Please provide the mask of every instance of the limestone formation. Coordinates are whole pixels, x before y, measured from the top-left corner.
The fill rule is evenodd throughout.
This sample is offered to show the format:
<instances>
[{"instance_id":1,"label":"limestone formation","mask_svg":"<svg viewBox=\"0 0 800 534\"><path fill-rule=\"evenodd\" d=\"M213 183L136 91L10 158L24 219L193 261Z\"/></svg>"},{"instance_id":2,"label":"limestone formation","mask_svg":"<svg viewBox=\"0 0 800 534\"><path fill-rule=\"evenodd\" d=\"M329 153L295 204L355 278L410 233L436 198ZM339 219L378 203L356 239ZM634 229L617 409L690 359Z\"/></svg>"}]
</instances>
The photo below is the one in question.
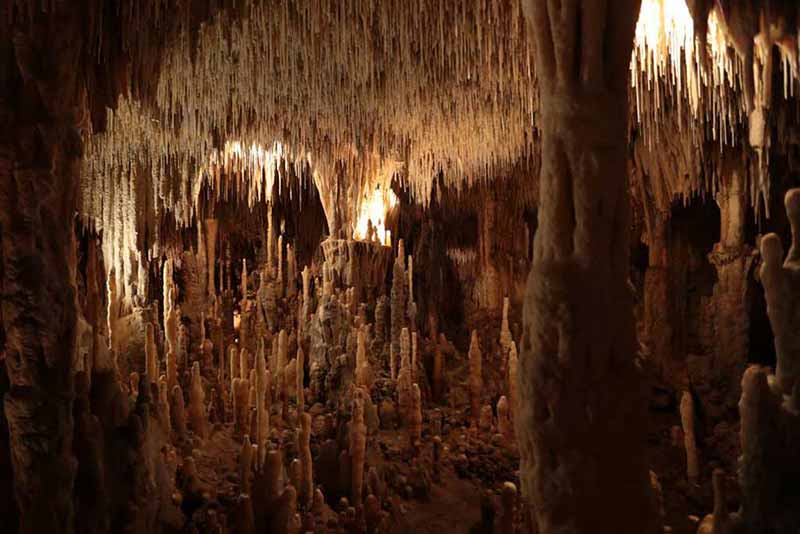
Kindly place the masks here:
<instances>
[{"instance_id":1,"label":"limestone formation","mask_svg":"<svg viewBox=\"0 0 800 534\"><path fill-rule=\"evenodd\" d=\"M521 456L521 487L523 496L534 509L540 533L593 532L599 524L610 533L651 534L660 529L650 508L648 471L645 458L645 396L634 360L637 349L629 277L629 189L626 164L628 117L618 110L628 109L628 70L639 2L633 0L600 6L600 2L570 0L560 4L527 0L522 4L535 44L534 62L537 74L542 118L542 164L539 180L540 206L532 264L524 299L522 344L519 373L519 397L514 415ZM575 513L564 514L566 507Z\"/></svg>"},{"instance_id":2,"label":"limestone formation","mask_svg":"<svg viewBox=\"0 0 800 534\"><path fill-rule=\"evenodd\" d=\"M314 495L313 472L313 465L310 445L311 433L311 416L306 413L301 413L299 417L300 425L298 433L298 441L299 457L301 464L301 482L298 486L298 491L300 502L306 506L310 505Z\"/></svg>"},{"instance_id":3,"label":"limestone formation","mask_svg":"<svg viewBox=\"0 0 800 534\"><path fill-rule=\"evenodd\" d=\"M372 380L372 371L366 351L366 333L364 328L359 328L357 335L357 345L355 367L356 385L370 387Z\"/></svg>"},{"instance_id":4,"label":"limestone formation","mask_svg":"<svg viewBox=\"0 0 800 534\"><path fill-rule=\"evenodd\" d=\"M518 374L519 364L516 343L512 341L509 348L508 367L508 396L510 401L509 411L513 423L514 420L514 415L519 402L518 385Z\"/></svg>"},{"instance_id":5,"label":"limestone formation","mask_svg":"<svg viewBox=\"0 0 800 534\"><path fill-rule=\"evenodd\" d=\"M206 411L205 398L205 394L200 373L200 362L194 362L192 369L192 377L189 395L188 419L190 426L196 435L202 439L206 439L209 434L208 421Z\"/></svg>"},{"instance_id":6,"label":"limestone formation","mask_svg":"<svg viewBox=\"0 0 800 534\"><path fill-rule=\"evenodd\" d=\"M158 367L158 351L155 338L154 328L152 323L147 323L145 333L146 331L146 340L145 344L146 354L146 361L145 372L151 377L155 377L159 376Z\"/></svg>"},{"instance_id":7,"label":"limestone formation","mask_svg":"<svg viewBox=\"0 0 800 534\"><path fill-rule=\"evenodd\" d=\"M296 383L295 387L296 397L296 405L298 414L302 414L305 410L305 356L302 347L298 347L297 355L295 360L296 372Z\"/></svg>"},{"instance_id":8,"label":"limestone formation","mask_svg":"<svg viewBox=\"0 0 800 534\"><path fill-rule=\"evenodd\" d=\"M508 443L514 443L515 441L513 426L510 416L508 401L504 395L499 398L496 408L497 414L497 431L506 439Z\"/></svg>"},{"instance_id":9,"label":"limestone formation","mask_svg":"<svg viewBox=\"0 0 800 534\"><path fill-rule=\"evenodd\" d=\"M270 424L271 377L267 369L264 348L264 343L262 339L259 343L259 349L256 358L255 381L256 393L255 406L257 415L256 432L256 442L258 453L256 465L259 469L263 469L266 460L268 439L269 438Z\"/></svg>"},{"instance_id":10,"label":"limestone formation","mask_svg":"<svg viewBox=\"0 0 800 534\"><path fill-rule=\"evenodd\" d=\"M412 414L413 406L413 383L410 359L409 334L408 329L403 328L401 338L401 360L399 372L397 380L397 394L399 413L401 420L407 425Z\"/></svg>"},{"instance_id":11,"label":"limestone formation","mask_svg":"<svg viewBox=\"0 0 800 534\"><path fill-rule=\"evenodd\" d=\"M243 438L241 451L239 457L239 477L242 491L249 494L251 490L251 486L253 458L252 456L253 448L250 439L248 435L244 435Z\"/></svg>"},{"instance_id":12,"label":"limestone formation","mask_svg":"<svg viewBox=\"0 0 800 534\"><path fill-rule=\"evenodd\" d=\"M418 384L414 383L412 388L411 399L411 405L408 418L408 432L410 445L413 449L417 449L422 437L422 430L423 422L421 400L421 392Z\"/></svg>"},{"instance_id":13,"label":"limestone formation","mask_svg":"<svg viewBox=\"0 0 800 534\"><path fill-rule=\"evenodd\" d=\"M178 440L182 440L186 438L187 434L187 421L183 394L181 386L177 385L172 388L171 403L170 409L173 426L173 430Z\"/></svg>"},{"instance_id":14,"label":"limestone formation","mask_svg":"<svg viewBox=\"0 0 800 534\"><path fill-rule=\"evenodd\" d=\"M358 396L353 400L352 411L352 416L350 424L350 437L349 452L352 470L351 479L352 488L351 495L353 502L356 506L360 506L362 501L364 474L366 451L367 429L364 421L364 404L362 399Z\"/></svg>"},{"instance_id":15,"label":"limestone formation","mask_svg":"<svg viewBox=\"0 0 800 534\"><path fill-rule=\"evenodd\" d=\"M694 404L690 392L684 392L681 398L680 407L681 420L682 422L687 465L687 476L690 482L696 483L699 473L698 453L695 432Z\"/></svg>"},{"instance_id":16,"label":"limestone formation","mask_svg":"<svg viewBox=\"0 0 800 534\"><path fill-rule=\"evenodd\" d=\"M797 274L800 269L800 189L793 189L786 193L785 202L786 212L791 224L792 244L784 261L783 256L783 248L779 237L775 233L764 236L761 241L761 253L763 261L760 271L760 276L764 289L768 312L774 335L777 360L776 371L776 386L778 391L784 395L791 395L800 375L800 336L796 334L796 326L800 317L800 307L797 306L795 297L800 289L800 279Z\"/></svg>"},{"instance_id":17,"label":"limestone formation","mask_svg":"<svg viewBox=\"0 0 800 534\"><path fill-rule=\"evenodd\" d=\"M400 530L558 534L651 534L692 529L719 534L797 534L800 530L800 307L800 189L791 189L797 173L800 15L795 0L497 0L403 2L364 0L113 1L9 0L0 7L0 468L0 531L23 534L276 533L380 534ZM724 473L702 476L700 452L716 467L738 464L739 491L726 498ZM700 522L695 515L714 485L714 511ZM775 212L783 193L787 218ZM742 446L730 443L738 427Z\"/></svg>"},{"instance_id":18,"label":"limestone formation","mask_svg":"<svg viewBox=\"0 0 800 534\"><path fill-rule=\"evenodd\" d=\"M517 488L512 482L504 482L501 493L502 511L500 522L500 527L499 534L514 534L514 527L515 509L517 494Z\"/></svg>"},{"instance_id":19,"label":"limestone formation","mask_svg":"<svg viewBox=\"0 0 800 534\"><path fill-rule=\"evenodd\" d=\"M482 402L482 390L483 386L482 369L482 356L477 331L473 330L471 340L469 351L469 381L468 381L470 400L470 412L473 426L477 426L480 414L480 409Z\"/></svg>"},{"instance_id":20,"label":"limestone formation","mask_svg":"<svg viewBox=\"0 0 800 534\"><path fill-rule=\"evenodd\" d=\"M502 320L499 341L505 355L509 351L510 351L513 340L509 327L509 321L508 317L509 311L509 298L504 296L503 303Z\"/></svg>"},{"instance_id":21,"label":"limestone formation","mask_svg":"<svg viewBox=\"0 0 800 534\"><path fill-rule=\"evenodd\" d=\"M402 257L398 256L394 264L390 302L391 311L390 334L390 349L392 354L396 356L400 354L400 338L402 330L405 325L406 312L405 287L405 273L403 265L404 261ZM390 367L390 374L393 378L396 372L393 362ZM402 243L398 246L402 248Z\"/></svg>"}]
</instances>

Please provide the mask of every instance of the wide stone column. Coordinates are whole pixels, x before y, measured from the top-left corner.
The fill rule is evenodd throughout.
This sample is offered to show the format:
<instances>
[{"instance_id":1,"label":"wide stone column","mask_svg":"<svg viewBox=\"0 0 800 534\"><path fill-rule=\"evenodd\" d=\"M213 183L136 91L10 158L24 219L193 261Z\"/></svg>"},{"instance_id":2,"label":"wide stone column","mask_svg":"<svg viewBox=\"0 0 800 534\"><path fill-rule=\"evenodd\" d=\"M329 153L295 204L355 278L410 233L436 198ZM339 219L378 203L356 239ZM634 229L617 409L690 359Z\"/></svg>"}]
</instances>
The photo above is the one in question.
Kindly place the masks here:
<instances>
[{"instance_id":1,"label":"wide stone column","mask_svg":"<svg viewBox=\"0 0 800 534\"><path fill-rule=\"evenodd\" d=\"M53 13L39 14L0 35L0 157L0 275L5 362L11 387L4 397L21 533L68 533L73 531L73 488L77 464L72 451L73 423L73 356L76 346L77 317L74 230L77 191L82 142L77 127L85 118L78 81L81 34L74 8L60 2Z\"/></svg>"},{"instance_id":2,"label":"wide stone column","mask_svg":"<svg viewBox=\"0 0 800 534\"><path fill-rule=\"evenodd\" d=\"M751 247L745 244L744 233L744 220L746 209L743 181L740 171L732 170L729 174L729 180L717 195L717 202L720 209L720 239L707 258L716 268L718 279L713 291L713 309L715 345L713 368L717 378L727 385L728 398L734 406L740 392L740 379L748 361L749 341L749 276L754 259Z\"/></svg>"},{"instance_id":3,"label":"wide stone column","mask_svg":"<svg viewBox=\"0 0 800 534\"><path fill-rule=\"evenodd\" d=\"M644 341L664 383L676 391L688 388L688 374L685 351L679 340L680 327L678 322L682 320L676 310L674 273L670 255L670 219L668 213L653 211L647 217L649 258L645 275L644 298Z\"/></svg>"},{"instance_id":4,"label":"wide stone column","mask_svg":"<svg viewBox=\"0 0 800 534\"><path fill-rule=\"evenodd\" d=\"M650 534L658 530L651 508L649 478L645 454L645 388L635 361L637 352L632 291L629 281L629 200L627 152L628 69L639 2L635 0L527 0L524 4L536 47L535 66L539 82L542 141L539 224L534 243L534 259L525 296L519 378L520 399L515 418L522 457L521 476L523 494L532 511L541 534L613 532L617 534Z\"/></svg>"}]
</instances>

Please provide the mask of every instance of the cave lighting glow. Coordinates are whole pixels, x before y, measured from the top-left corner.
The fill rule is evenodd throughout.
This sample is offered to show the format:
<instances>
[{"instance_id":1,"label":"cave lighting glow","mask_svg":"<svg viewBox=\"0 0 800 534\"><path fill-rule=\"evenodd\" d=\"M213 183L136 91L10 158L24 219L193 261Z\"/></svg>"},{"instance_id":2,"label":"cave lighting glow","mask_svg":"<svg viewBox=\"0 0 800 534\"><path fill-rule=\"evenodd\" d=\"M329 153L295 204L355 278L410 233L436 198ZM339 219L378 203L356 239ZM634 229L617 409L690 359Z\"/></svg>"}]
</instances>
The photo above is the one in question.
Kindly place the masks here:
<instances>
[{"instance_id":1,"label":"cave lighting glow","mask_svg":"<svg viewBox=\"0 0 800 534\"><path fill-rule=\"evenodd\" d=\"M391 246L391 237L385 226L385 219L387 214L397 203L397 198L394 192L388 189L383 189L378 187L373 190L371 194L367 193L362 200L353 237L358 240L366 240L368 237L368 230L370 221L375 229L378 240L385 246Z\"/></svg>"}]
</instances>

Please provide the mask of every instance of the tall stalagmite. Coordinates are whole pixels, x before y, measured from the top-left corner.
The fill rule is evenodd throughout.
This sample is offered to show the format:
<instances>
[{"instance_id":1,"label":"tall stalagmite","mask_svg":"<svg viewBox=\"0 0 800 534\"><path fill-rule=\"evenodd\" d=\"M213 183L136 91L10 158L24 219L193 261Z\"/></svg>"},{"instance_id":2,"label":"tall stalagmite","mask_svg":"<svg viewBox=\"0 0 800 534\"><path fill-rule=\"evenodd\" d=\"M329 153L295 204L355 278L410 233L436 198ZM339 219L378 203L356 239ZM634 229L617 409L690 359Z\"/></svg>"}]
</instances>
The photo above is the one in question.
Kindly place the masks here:
<instances>
[{"instance_id":1,"label":"tall stalagmite","mask_svg":"<svg viewBox=\"0 0 800 534\"><path fill-rule=\"evenodd\" d=\"M628 109L628 69L640 0L526 0L523 4L536 51L535 64L539 82L542 146L539 223L534 243L534 258L525 295L519 378L519 397L515 420L521 452L521 478L523 495L533 510L541 534L580 534L600 531L624 534L646 534L657 532L649 500L649 479L645 456L644 392L635 359L637 348L631 289L629 283L629 197L627 165L627 114L618 111Z\"/></svg>"}]
</instances>

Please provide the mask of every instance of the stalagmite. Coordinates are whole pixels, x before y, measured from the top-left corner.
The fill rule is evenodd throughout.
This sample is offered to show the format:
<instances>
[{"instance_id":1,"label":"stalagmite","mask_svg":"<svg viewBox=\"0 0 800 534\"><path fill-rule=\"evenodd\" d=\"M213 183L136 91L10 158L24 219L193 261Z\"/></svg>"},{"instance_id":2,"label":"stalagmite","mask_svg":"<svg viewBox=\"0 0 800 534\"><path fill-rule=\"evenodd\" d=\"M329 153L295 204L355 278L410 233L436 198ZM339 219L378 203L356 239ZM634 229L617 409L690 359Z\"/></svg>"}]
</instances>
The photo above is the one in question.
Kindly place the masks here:
<instances>
[{"instance_id":1,"label":"stalagmite","mask_svg":"<svg viewBox=\"0 0 800 534\"><path fill-rule=\"evenodd\" d=\"M277 260L276 278L279 289L279 295L283 296L284 283L283 280L283 235L279 235L277 243L277 255L276 262Z\"/></svg>"},{"instance_id":2,"label":"stalagmite","mask_svg":"<svg viewBox=\"0 0 800 534\"><path fill-rule=\"evenodd\" d=\"M687 464L687 475L690 482L696 483L699 473L699 468L697 448L694 425L694 405L690 392L684 392L681 398L680 407L680 411L684 437L684 442Z\"/></svg>"},{"instance_id":3,"label":"stalagmite","mask_svg":"<svg viewBox=\"0 0 800 534\"><path fill-rule=\"evenodd\" d=\"M364 468L366 453L367 430L364 420L364 401L358 396L353 400L352 411L352 415L350 425L350 437L349 452L351 460L351 467L352 471L351 478L352 490L351 495L354 505L360 506L362 501L364 474Z\"/></svg>"},{"instance_id":4,"label":"stalagmite","mask_svg":"<svg viewBox=\"0 0 800 534\"><path fill-rule=\"evenodd\" d=\"M490 432L494 426L494 416L493 411L491 405L487 404L481 407L477 427L478 429L484 432Z\"/></svg>"},{"instance_id":5,"label":"stalagmite","mask_svg":"<svg viewBox=\"0 0 800 534\"><path fill-rule=\"evenodd\" d=\"M299 321L301 328L304 327L306 321L312 312L311 307L310 272L308 266L305 266L302 272L303 297L302 302L302 315Z\"/></svg>"},{"instance_id":6,"label":"stalagmite","mask_svg":"<svg viewBox=\"0 0 800 534\"><path fill-rule=\"evenodd\" d=\"M401 332L405 326L406 310L406 303L404 294L405 284L405 274L403 264L403 259L399 255L394 263L393 278L391 292L391 320L390 324L391 334L391 353L395 355L395 359L400 353L400 340ZM390 363L390 375L394 378L396 371L394 368L394 363ZM402 240L400 246L402 248Z\"/></svg>"},{"instance_id":7,"label":"stalagmite","mask_svg":"<svg viewBox=\"0 0 800 534\"><path fill-rule=\"evenodd\" d=\"M155 377L159 376L158 367L158 352L155 339L154 328L152 323L147 323L145 333L146 340L145 341L146 361L145 372L151 377Z\"/></svg>"},{"instance_id":8,"label":"stalagmite","mask_svg":"<svg viewBox=\"0 0 800 534\"><path fill-rule=\"evenodd\" d=\"M139 394L140 375L136 372L132 372L129 376L129 393L131 400L135 402Z\"/></svg>"},{"instance_id":9,"label":"stalagmite","mask_svg":"<svg viewBox=\"0 0 800 534\"><path fill-rule=\"evenodd\" d=\"M388 305L388 300L385 295L381 295L378 299L375 308L375 321L374 336L376 341L382 346L386 341L386 316Z\"/></svg>"},{"instance_id":10,"label":"stalagmite","mask_svg":"<svg viewBox=\"0 0 800 534\"><path fill-rule=\"evenodd\" d=\"M251 479L253 459L252 457L253 447L251 443L249 435L243 435L242 446L239 457L239 477L242 491L249 494L251 490Z\"/></svg>"},{"instance_id":11,"label":"stalagmite","mask_svg":"<svg viewBox=\"0 0 800 534\"><path fill-rule=\"evenodd\" d=\"M286 330L281 330L278 337L278 342L277 361L276 363L277 369L275 373L276 379L277 397L280 403L280 407L281 419L287 416L288 397L286 375L285 371L288 358L288 338Z\"/></svg>"},{"instance_id":12,"label":"stalagmite","mask_svg":"<svg viewBox=\"0 0 800 534\"><path fill-rule=\"evenodd\" d=\"M303 414L305 410L305 356L302 347L298 347L296 358L296 404L298 414Z\"/></svg>"},{"instance_id":13,"label":"stalagmite","mask_svg":"<svg viewBox=\"0 0 800 534\"><path fill-rule=\"evenodd\" d=\"M176 385L172 388L171 405L170 409L174 431L178 440L182 440L186 439L187 433L187 423L183 393L180 385Z\"/></svg>"},{"instance_id":14,"label":"stalagmite","mask_svg":"<svg viewBox=\"0 0 800 534\"><path fill-rule=\"evenodd\" d=\"M520 391L514 415L521 456L521 493L534 511L540 533L587 533L601 530L621 534L651 534L660 530L651 507L648 470L645 455L645 399L634 357L637 349L629 275L629 188L627 176L627 114L618 111L628 109L628 72L639 2L634 0L611 3L569 0L560 4L527 0L522 3L535 46L534 63L538 79L542 150L539 183L540 206L534 244L534 257L525 292L519 378Z\"/></svg>"},{"instance_id":15,"label":"stalagmite","mask_svg":"<svg viewBox=\"0 0 800 534\"><path fill-rule=\"evenodd\" d=\"M297 457L291 461L287 470L289 482L291 486L295 488L299 488L301 483L302 475L302 466L300 461Z\"/></svg>"},{"instance_id":16,"label":"stalagmite","mask_svg":"<svg viewBox=\"0 0 800 534\"><path fill-rule=\"evenodd\" d=\"M502 511L499 534L514 534L515 530L514 529L515 507L517 495L517 488L512 482L504 482L501 493Z\"/></svg>"},{"instance_id":17,"label":"stalagmite","mask_svg":"<svg viewBox=\"0 0 800 534\"><path fill-rule=\"evenodd\" d=\"M418 449L422 436L422 425L423 421L421 403L421 392L418 384L414 383L412 388L411 399L411 405L409 414L408 427L409 442L412 449Z\"/></svg>"},{"instance_id":18,"label":"stalagmite","mask_svg":"<svg viewBox=\"0 0 800 534\"><path fill-rule=\"evenodd\" d=\"M189 397L190 399L188 412L189 422L192 429L199 438L205 439L209 436L208 422L206 414L205 398L205 394L200 373L200 362L194 362L192 369L192 377Z\"/></svg>"},{"instance_id":19,"label":"stalagmite","mask_svg":"<svg viewBox=\"0 0 800 534\"><path fill-rule=\"evenodd\" d=\"M237 378L241 378L239 369L240 365L240 359L236 345L231 345L228 350L229 362L229 377L231 384L231 388L233 388L233 380Z\"/></svg>"},{"instance_id":20,"label":"stalagmite","mask_svg":"<svg viewBox=\"0 0 800 534\"><path fill-rule=\"evenodd\" d=\"M720 210L720 239L708 256L709 261L715 266L718 278L713 291L714 313L715 357L714 369L729 385L728 398L733 401L739 397L739 381L745 367L749 348L750 320L749 314L751 295L749 280L754 259L751 247L745 243L745 220L747 207L742 172L728 169L735 163L723 160L723 169L729 171L729 179L715 197Z\"/></svg>"},{"instance_id":21,"label":"stalagmite","mask_svg":"<svg viewBox=\"0 0 800 534\"><path fill-rule=\"evenodd\" d=\"M249 380L251 368L249 366L249 356L248 351L243 347L239 352L239 377L243 380Z\"/></svg>"},{"instance_id":22,"label":"stalagmite","mask_svg":"<svg viewBox=\"0 0 800 534\"><path fill-rule=\"evenodd\" d=\"M509 349L508 366L508 396L510 400L509 410L512 421L514 421L514 415L516 412L519 401L518 386L518 374L519 364L517 352L516 343L512 341Z\"/></svg>"},{"instance_id":23,"label":"stalagmite","mask_svg":"<svg viewBox=\"0 0 800 534\"><path fill-rule=\"evenodd\" d=\"M356 367L355 371L356 379L356 385L370 387L372 379L372 372L366 352L366 333L364 328L360 328L357 334Z\"/></svg>"},{"instance_id":24,"label":"stalagmite","mask_svg":"<svg viewBox=\"0 0 800 534\"><path fill-rule=\"evenodd\" d=\"M215 280L216 282L216 247L218 227L218 221L215 219L205 219L204 223L205 225L206 252L207 260L207 289L209 297L213 297L216 293Z\"/></svg>"},{"instance_id":25,"label":"stalagmite","mask_svg":"<svg viewBox=\"0 0 800 534\"><path fill-rule=\"evenodd\" d=\"M310 506L314 494L313 475L313 464L310 445L311 435L311 416L306 413L301 413L299 417L300 424L298 434L298 440L299 458L302 465L302 470L301 482L298 488L300 502L304 504L306 507Z\"/></svg>"},{"instance_id":26,"label":"stalagmite","mask_svg":"<svg viewBox=\"0 0 800 534\"><path fill-rule=\"evenodd\" d=\"M169 305L168 309L165 312L165 334L167 345L167 351L177 355L179 350L178 341L179 316L174 304L175 294L174 286L169 289L169 296L165 300L165 306Z\"/></svg>"},{"instance_id":27,"label":"stalagmite","mask_svg":"<svg viewBox=\"0 0 800 534\"><path fill-rule=\"evenodd\" d=\"M297 267L294 249L291 244L288 244L286 248L286 262L287 266L286 275L286 291L287 297L292 298L296 295L297 291L296 278L296 271Z\"/></svg>"},{"instance_id":28,"label":"stalagmite","mask_svg":"<svg viewBox=\"0 0 800 534\"><path fill-rule=\"evenodd\" d=\"M471 337L469 353L469 388L471 416L472 425L477 427L479 420L483 385L482 370L482 356L477 331L473 330Z\"/></svg>"},{"instance_id":29,"label":"stalagmite","mask_svg":"<svg viewBox=\"0 0 800 534\"><path fill-rule=\"evenodd\" d=\"M418 367L418 340L417 333L415 330L411 335L411 361L410 365L411 371L411 377L412 381L416 381L416 375Z\"/></svg>"},{"instance_id":30,"label":"stalagmite","mask_svg":"<svg viewBox=\"0 0 800 534\"><path fill-rule=\"evenodd\" d=\"M407 300L406 312L409 324L413 332L416 332L416 304L414 300L413 281L413 256L409 255L408 257L407 280L406 284Z\"/></svg>"},{"instance_id":31,"label":"stalagmite","mask_svg":"<svg viewBox=\"0 0 800 534\"><path fill-rule=\"evenodd\" d=\"M515 441L512 423L510 418L509 407L506 396L501 396L496 406L497 414L497 430L502 435L511 443Z\"/></svg>"},{"instance_id":32,"label":"stalagmite","mask_svg":"<svg viewBox=\"0 0 800 534\"><path fill-rule=\"evenodd\" d=\"M403 328L401 336L401 359L400 368L397 380L397 390L399 414L404 424L408 424L412 415L413 405L413 383L410 360L409 333L407 328Z\"/></svg>"},{"instance_id":33,"label":"stalagmite","mask_svg":"<svg viewBox=\"0 0 800 534\"><path fill-rule=\"evenodd\" d=\"M169 393L169 386L165 376L163 374L158 381L159 395L158 399L159 411L163 418L164 429L168 435L172 428L171 411Z\"/></svg>"},{"instance_id":34,"label":"stalagmite","mask_svg":"<svg viewBox=\"0 0 800 534\"><path fill-rule=\"evenodd\" d=\"M256 442L258 450L258 456L256 464L259 469L263 469L266 459L270 425L270 396L271 392L270 375L266 365L264 345L264 341L260 339L256 360L255 378L256 392L255 406L257 415L256 438Z\"/></svg>"},{"instance_id":35,"label":"stalagmite","mask_svg":"<svg viewBox=\"0 0 800 534\"><path fill-rule=\"evenodd\" d=\"M242 312L244 312L244 303L247 299L248 295L248 283L247 260L243 258L242 263L241 282L240 287L242 302Z\"/></svg>"},{"instance_id":36,"label":"stalagmite","mask_svg":"<svg viewBox=\"0 0 800 534\"><path fill-rule=\"evenodd\" d=\"M792 239L790 249L784 261L781 240L776 234L769 234L761 239L761 253L763 260L760 270L760 276L764 289L769 317L775 339L775 346L777 361L775 377L777 390L784 395L791 395L795 386L800 378L800 335L798 335L796 325L800 323L800 308L797 304L796 296L800 288L800 277L797 273L800 269L800 189L792 189L786 193L785 200L786 212L790 222Z\"/></svg>"},{"instance_id":37,"label":"stalagmite","mask_svg":"<svg viewBox=\"0 0 800 534\"><path fill-rule=\"evenodd\" d=\"M504 296L503 303L502 320L501 324L500 339L499 341L505 355L510 349L513 341L509 326L509 321L508 317L509 311L509 298Z\"/></svg>"}]
</instances>

